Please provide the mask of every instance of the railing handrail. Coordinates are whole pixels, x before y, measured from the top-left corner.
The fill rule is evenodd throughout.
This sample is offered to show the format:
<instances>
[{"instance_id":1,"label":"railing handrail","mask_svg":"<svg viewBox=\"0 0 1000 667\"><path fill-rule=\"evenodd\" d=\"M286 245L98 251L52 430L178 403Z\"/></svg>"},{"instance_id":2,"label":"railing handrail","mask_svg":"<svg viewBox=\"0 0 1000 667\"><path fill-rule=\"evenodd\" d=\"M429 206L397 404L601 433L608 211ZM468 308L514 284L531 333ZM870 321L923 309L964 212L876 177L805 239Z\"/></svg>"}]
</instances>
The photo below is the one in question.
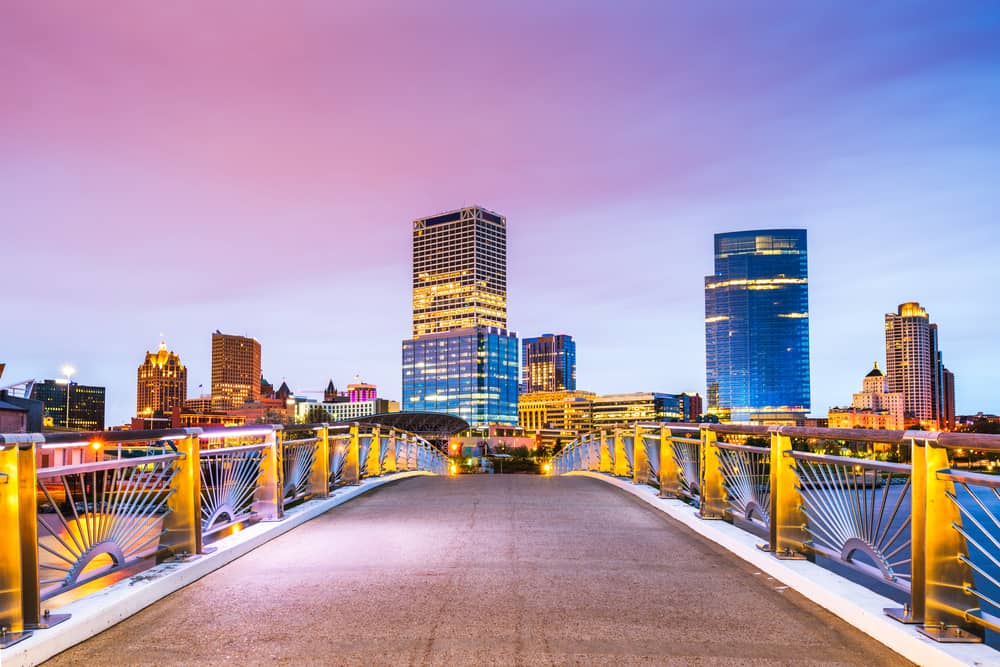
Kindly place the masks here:
<instances>
[{"instance_id":1,"label":"railing handrail","mask_svg":"<svg viewBox=\"0 0 1000 667\"><path fill-rule=\"evenodd\" d=\"M129 468L133 467L177 460L183 456L178 453L163 454L139 457L134 457L93 462L38 469L36 475L38 479L47 479L75 474L83 474L108 470Z\"/></svg>"}]
</instances>

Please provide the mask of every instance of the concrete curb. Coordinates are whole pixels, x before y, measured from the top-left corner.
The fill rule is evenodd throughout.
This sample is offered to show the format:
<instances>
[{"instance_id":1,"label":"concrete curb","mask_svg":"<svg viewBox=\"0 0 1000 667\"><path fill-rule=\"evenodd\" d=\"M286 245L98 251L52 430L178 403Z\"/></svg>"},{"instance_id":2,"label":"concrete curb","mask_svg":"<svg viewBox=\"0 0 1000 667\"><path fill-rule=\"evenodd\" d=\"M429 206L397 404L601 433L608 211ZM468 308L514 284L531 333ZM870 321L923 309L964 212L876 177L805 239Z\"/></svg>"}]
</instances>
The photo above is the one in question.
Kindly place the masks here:
<instances>
[{"instance_id":1,"label":"concrete curb","mask_svg":"<svg viewBox=\"0 0 1000 667\"><path fill-rule=\"evenodd\" d=\"M661 499L652 487L594 472L576 471L566 475L591 477L612 485L634 496L734 554L766 574L781 582L909 660L921 666L932 667L987 666L1000 664L1000 652L983 645L940 644L919 634L914 627L901 624L884 615L883 608L898 607L897 603L807 561L781 561L757 548L759 538L723 521L700 520L696 509L679 500Z\"/></svg>"},{"instance_id":2,"label":"concrete curb","mask_svg":"<svg viewBox=\"0 0 1000 667\"><path fill-rule=\"evenodd\" d=\"M329 510L378 487L402 479L433 474L421 471L410 471L365 480L359 485L338 489L328 498L309 501L289 510L280 522L255 524L242 531L211 544L217 550L187 562L162 564L116 583L58 609L59 613L71 613L73 618L53 628L36 631L32 637L0 652L0 667L25 667L38 664L94 636L156 602Z\"/></svg>"}]
</instances>

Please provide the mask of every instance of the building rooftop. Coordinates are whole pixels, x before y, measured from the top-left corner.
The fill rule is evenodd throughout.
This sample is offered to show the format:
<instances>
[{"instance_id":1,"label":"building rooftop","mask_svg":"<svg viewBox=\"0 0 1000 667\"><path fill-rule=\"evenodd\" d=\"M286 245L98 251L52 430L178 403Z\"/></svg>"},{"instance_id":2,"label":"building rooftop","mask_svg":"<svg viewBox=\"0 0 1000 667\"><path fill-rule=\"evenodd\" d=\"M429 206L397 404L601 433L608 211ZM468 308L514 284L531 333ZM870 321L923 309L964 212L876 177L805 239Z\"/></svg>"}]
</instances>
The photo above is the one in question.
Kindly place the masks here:
<instances>
[{"instance_id":1,"label":"building rooftop","mask_svg":"<svg viewBox=\"0 0 1000 667\"><path fill-rule=\"evenodd\" d=\"M880 370L878 366L877 360L874 364L874 368L868 373L866 377L884 377L884 373Z\"/></svg>"}]
</instances>

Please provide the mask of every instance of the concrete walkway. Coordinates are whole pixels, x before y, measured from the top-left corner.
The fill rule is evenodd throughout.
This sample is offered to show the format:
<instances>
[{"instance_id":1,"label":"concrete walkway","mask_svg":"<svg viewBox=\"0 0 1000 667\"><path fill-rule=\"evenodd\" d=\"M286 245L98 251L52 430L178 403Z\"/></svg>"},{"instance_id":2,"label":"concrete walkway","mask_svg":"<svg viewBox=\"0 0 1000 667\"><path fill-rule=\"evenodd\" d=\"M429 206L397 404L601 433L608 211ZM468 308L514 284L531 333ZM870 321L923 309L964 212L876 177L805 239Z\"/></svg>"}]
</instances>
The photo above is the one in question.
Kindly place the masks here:
<instances>
[{"instance_id":1,"label":"concrete walkway","mask_svg":"<svg viewBox=\"0 0 1000 667\"><path fill-rule=\"evenodd\" d=\"M897 665L910 664L866 636L707 541L627 495L594 479L509 476L409 479L378 489L303 525L47 663L53 665L345 664L440 665L488 664L845 665Z\"/></svg>"}]
</instances>

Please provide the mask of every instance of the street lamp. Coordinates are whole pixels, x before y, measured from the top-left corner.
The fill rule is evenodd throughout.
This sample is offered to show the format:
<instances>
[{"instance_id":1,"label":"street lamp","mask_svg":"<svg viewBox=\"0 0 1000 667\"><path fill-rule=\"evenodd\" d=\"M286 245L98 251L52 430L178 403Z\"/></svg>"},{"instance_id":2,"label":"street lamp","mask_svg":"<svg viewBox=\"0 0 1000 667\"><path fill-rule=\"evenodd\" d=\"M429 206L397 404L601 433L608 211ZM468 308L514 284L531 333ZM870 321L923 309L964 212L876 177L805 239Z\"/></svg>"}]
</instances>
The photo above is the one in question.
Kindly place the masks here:
<instances>
[{"instance_id":1,"label":"street lamp","mask_svg":"<svg viewBox=\"0 0 1000 667\"><path fill-rule=\"evenodd\" d=\"M64 420L65 429L69 429L70 392L71 384L71 375L75 373L75 370L72 366L66 365L61 369L66 378L66 402Z\"/></svg>"}]
</instances>

